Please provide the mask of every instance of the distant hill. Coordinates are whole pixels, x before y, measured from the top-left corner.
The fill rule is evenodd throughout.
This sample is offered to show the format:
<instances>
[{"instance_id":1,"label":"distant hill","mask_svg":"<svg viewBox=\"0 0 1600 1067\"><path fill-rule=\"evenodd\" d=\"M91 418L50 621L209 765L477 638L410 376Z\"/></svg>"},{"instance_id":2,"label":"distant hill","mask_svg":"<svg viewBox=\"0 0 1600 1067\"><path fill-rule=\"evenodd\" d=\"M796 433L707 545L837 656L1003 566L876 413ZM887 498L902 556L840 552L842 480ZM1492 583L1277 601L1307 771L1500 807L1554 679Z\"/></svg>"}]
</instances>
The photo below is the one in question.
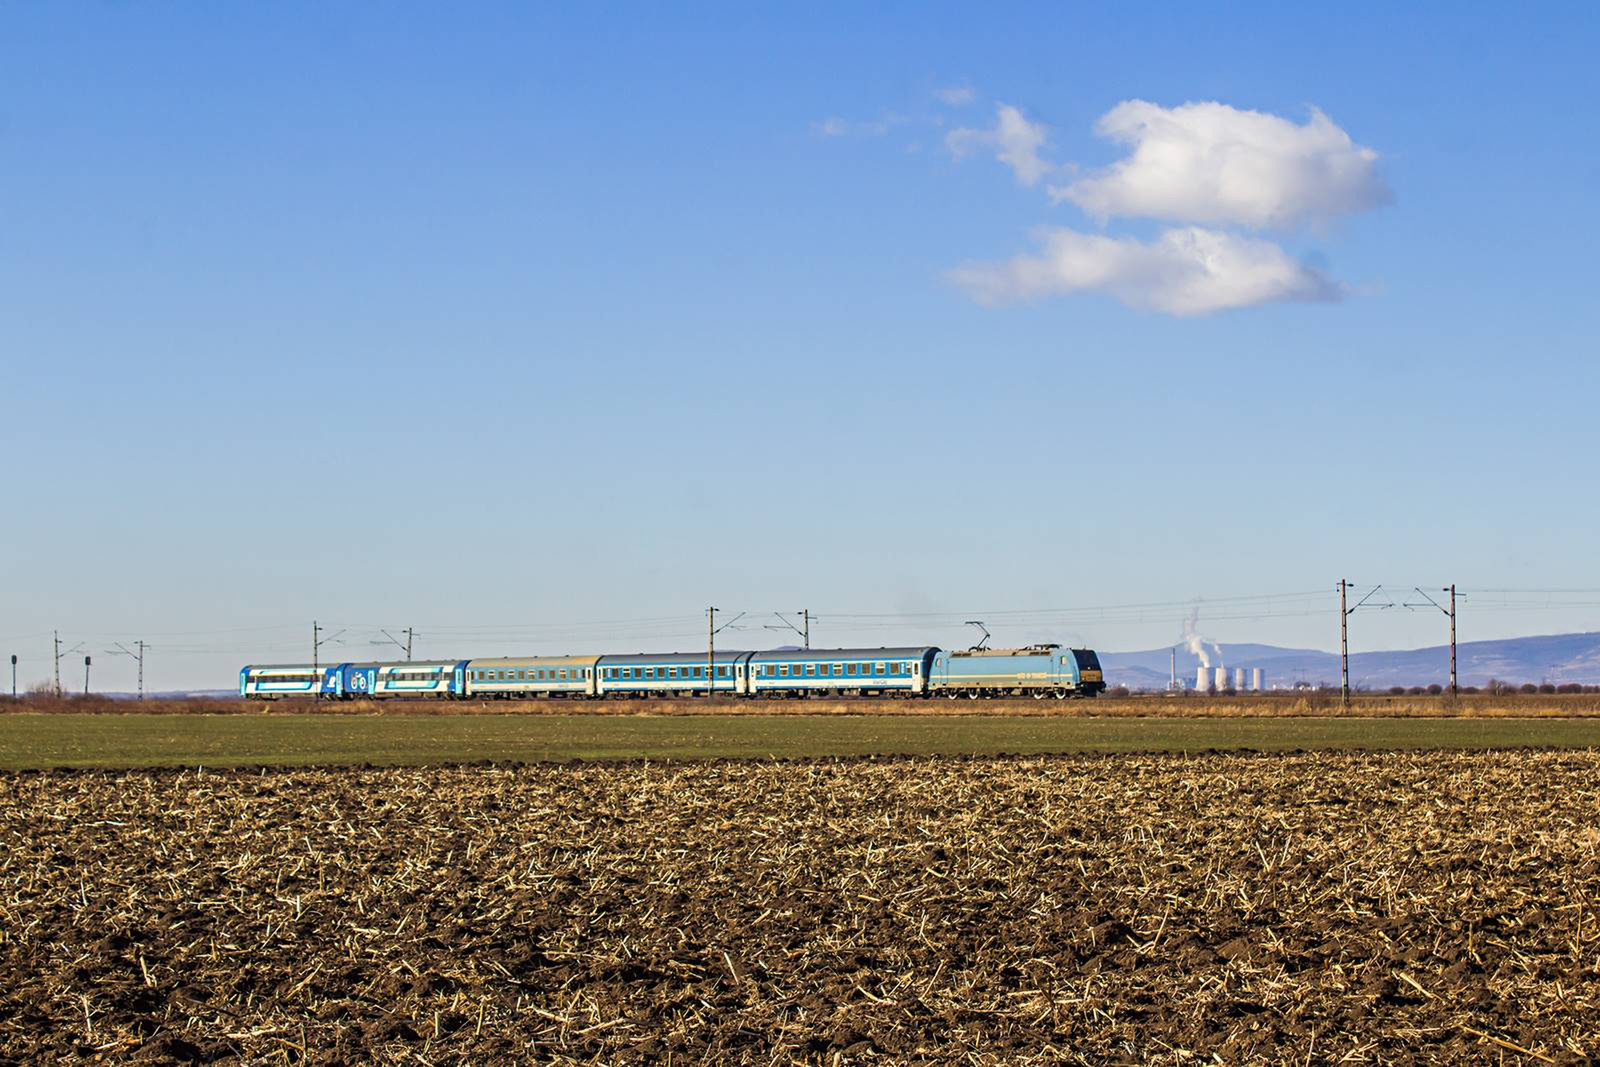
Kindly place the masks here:
<instances>
[{"instance_id":1,"label":"distant hill","mask_svg":"<svg viewBox=\"0 0 1600 1067\"><path fill-rule=\"evenodd\" d=\"M1491 679L1512 683L1541 682L1600 685L1600 633L1579 633L1460 643L1458 647L1458 673L1461 685L1483 686ZM1221 645L1222 655L1213 665L1264 669L1268 688L1299 683L1338 685L1339 656L1330 652L1255 644ZM1448 647L1443 645L1411 650L1353 653L1350 658L1351 684L1360 688L1384 688L1446 682L1448 671ZM1166 687L1170 678L1171 648L1161 648L1147 651L1099 654L1110 684L1149 689ZM1177 678L1192 686L1200 660L1182 648L1177 655Z\"/></svg>"}]
</instances>

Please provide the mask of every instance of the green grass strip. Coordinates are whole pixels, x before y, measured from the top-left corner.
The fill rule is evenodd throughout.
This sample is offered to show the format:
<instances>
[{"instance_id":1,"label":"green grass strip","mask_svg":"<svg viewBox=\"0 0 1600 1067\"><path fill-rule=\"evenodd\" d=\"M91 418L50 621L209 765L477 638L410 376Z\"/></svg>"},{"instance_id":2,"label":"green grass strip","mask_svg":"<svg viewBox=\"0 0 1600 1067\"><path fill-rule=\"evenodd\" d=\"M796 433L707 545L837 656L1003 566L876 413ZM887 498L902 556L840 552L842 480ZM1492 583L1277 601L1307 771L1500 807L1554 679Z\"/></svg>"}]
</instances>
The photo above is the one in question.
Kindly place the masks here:
<instances>
[{"instance_id":1,"label":"green grass strip","mask_svg":"<svg viewBox=\"0 0 1600 1067\"><path fill-rule=\"evenodd\" d=\"M955 755L1236 750L1588 747L1600 746L1600 720L1592 719L1068 718L853 716L535 716L71 715L0 715L0 769L129 768L152 766L417 765L492 760L782 758L900 754Z\"/></svg>"}]
</instances>

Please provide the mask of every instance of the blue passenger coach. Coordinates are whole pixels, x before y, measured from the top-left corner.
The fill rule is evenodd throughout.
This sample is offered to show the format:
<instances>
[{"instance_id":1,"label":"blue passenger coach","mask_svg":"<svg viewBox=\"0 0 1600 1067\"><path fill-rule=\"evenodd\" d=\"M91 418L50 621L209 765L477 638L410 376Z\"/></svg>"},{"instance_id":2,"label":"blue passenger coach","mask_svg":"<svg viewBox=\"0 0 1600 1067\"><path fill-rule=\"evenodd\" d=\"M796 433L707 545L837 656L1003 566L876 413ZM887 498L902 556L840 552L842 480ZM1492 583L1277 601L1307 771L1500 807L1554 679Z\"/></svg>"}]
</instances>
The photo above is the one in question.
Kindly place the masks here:
<instances>
[{"instance_id":1,"label":"blue passenger coach","mask_svg":"<svg viewBox=\"0 0 1600 1067\"><path fill-rule=\"evenodd\" d=\"M339 696L342 691L343 665L314 666L310 664L286 665L247 665L240 671L240 693L242 697L269 699L323 695Z\"/></svg>"},{"instance_id":2,"label":"blue passenger coach","mask_svg":"<svg viewBox=\"0 0 1600 1067\"><path fill-rule=\"evenodd\" d=\"M836 692L851 691L867 694L895 691L925 694L931 666L938 649L926 646L915 647L789 650L755 653L750 660L752 692L756 695L784 693L801 696L814 692Z\"/></svg>"},{"instance_id":3,"label":"blue passenger coach","mask_svg":"<svg viewBox=\"0 0 1600 1067\"><path fill-rule=\"evenodd\" d=\"M378 665L375 674L369 673L368 694L375 697L396 696L416 696L451 697L465 693L467 661L410 661L405 662Z\"/></svg>"},{"instance_id":4,"label":"blue passenger coach","mask_svg":"<svg viewBox=\"0 0 1600 1067\"><path fill-rule=\"evenodd\" d=\"M715 676L708 676L708 656L703 653L669 653L601 656L598 662L598 694L602 696L629 695L642 697L654 694L715 692L741 695L748 692L748 663L752 653L732 650L715 652Z\"/></svg>"}]
</instances>

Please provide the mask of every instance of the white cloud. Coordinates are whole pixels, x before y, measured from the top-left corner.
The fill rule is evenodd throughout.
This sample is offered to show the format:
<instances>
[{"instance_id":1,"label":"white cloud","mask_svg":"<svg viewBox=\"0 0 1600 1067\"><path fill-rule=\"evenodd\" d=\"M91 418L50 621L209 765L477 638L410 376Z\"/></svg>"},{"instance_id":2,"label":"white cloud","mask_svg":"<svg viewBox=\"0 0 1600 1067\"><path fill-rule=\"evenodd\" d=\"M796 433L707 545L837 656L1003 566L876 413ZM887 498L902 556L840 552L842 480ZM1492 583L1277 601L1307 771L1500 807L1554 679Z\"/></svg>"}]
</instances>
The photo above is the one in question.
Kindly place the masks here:
<instances>
[{"instance_id":1,"label":"white cloud","mask_svg":"<svg viewBox=\"0 0 1600 1067\"><path fill-rule=\"evenodd\" d=\"M1019 183L1032 187L1052 168L1038 157L1038 151L1047 141L1045 125L1031 122L1015 107L1001 103L997 107L995 128L987 130L964 128L952 130L946 137L946 145L955 158L960 159L981 148L993 148L999 160L1011 168Z\"/></svg>"},{"instance_id":2,"label":"white cloud","mask_svg":"<svg viewBox=\"0 0 1600 1067\"><path fill-rule=\"evenodd\" d=\"M1003 263L976 263L953 270L948 277L981 303L992 306L1087 290L1108 293L1130 307L1186 317L1280 301L1331 301L1340 299L1343 289L1319 271L1298 263L1273 242L1195 227L1164 230L1153 242L1086 234L1063 228L1043 230L1041 254L1019 256Z\"/></svg>"},{"instance_id":3,"label":"white cloud","mask_svg":"<svg viewBox=\"0 0 1600 1067\"><path fill-rule=\"evenodd\" d=\"M1095 174L1049 191L1055 200L1069 200L1099 219L1131 216L1206 223L1233 223L1262 228L1297 227L1380 206L1393 198L1376 168L1378 153L1357 144L1322 112L1314 109L1304 125L1263 112L1240 110L1218 102L1189 103L1169 109L1137 99L1119 104L1097 121L1096 133L1134 149L1127 158Z\"/></svg>"},{"instance_id":4,"label":"white cloud","mask_svg":"<svg viewBox=\"0 0 1600 1067\"><path fill-rule=\"evenodd\" d=\"M977 97L972 87L962 86L935 89L934 96L944 104L954 107L964 106L973 103Z\"/></svg>"},{"instance_id":5,"label":"white cloud","mask_svg":"<svg viewBox=\"0 0 1600 1067\"><path fill-rule=\"evenodd\" d=\"M895 128L913 121L903 115L887 114L878 119L865 121L854 121L839 117L832 117L811 122L811 132L816 136L829 138L852 137L879 137L885 135Z\"/></svg>"}]
</instances>

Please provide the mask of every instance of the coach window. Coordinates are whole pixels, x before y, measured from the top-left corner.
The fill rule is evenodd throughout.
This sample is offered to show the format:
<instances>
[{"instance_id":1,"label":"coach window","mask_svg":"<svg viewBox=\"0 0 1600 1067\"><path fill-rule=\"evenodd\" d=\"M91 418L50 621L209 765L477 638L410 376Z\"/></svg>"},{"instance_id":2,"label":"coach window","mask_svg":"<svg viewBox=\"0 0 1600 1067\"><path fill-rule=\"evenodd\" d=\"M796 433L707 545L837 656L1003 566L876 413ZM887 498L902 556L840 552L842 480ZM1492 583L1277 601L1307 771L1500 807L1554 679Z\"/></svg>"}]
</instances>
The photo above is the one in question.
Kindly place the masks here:
<instances>
[{"instance_id":1,"label":"coach window","mask_svg":"<svg viewBox=\"0 0 1600 1067\"><path fill-rule=\"evenodd\" d=\"M845 674L847 675L854 676L857 671L856 663L850 663L845 665Z\"/></svg>"},{"instance_id":2,"label":"coach window","mask_svg":"<svg viewBox=\"0 0 1600 1067\"><path fill-rule=\"evenodd\" d=\"M807 664L805 667L805 674L808 676L815 676L817 673L817 668L815 664Z\"/></svg>"}]
</instances>

